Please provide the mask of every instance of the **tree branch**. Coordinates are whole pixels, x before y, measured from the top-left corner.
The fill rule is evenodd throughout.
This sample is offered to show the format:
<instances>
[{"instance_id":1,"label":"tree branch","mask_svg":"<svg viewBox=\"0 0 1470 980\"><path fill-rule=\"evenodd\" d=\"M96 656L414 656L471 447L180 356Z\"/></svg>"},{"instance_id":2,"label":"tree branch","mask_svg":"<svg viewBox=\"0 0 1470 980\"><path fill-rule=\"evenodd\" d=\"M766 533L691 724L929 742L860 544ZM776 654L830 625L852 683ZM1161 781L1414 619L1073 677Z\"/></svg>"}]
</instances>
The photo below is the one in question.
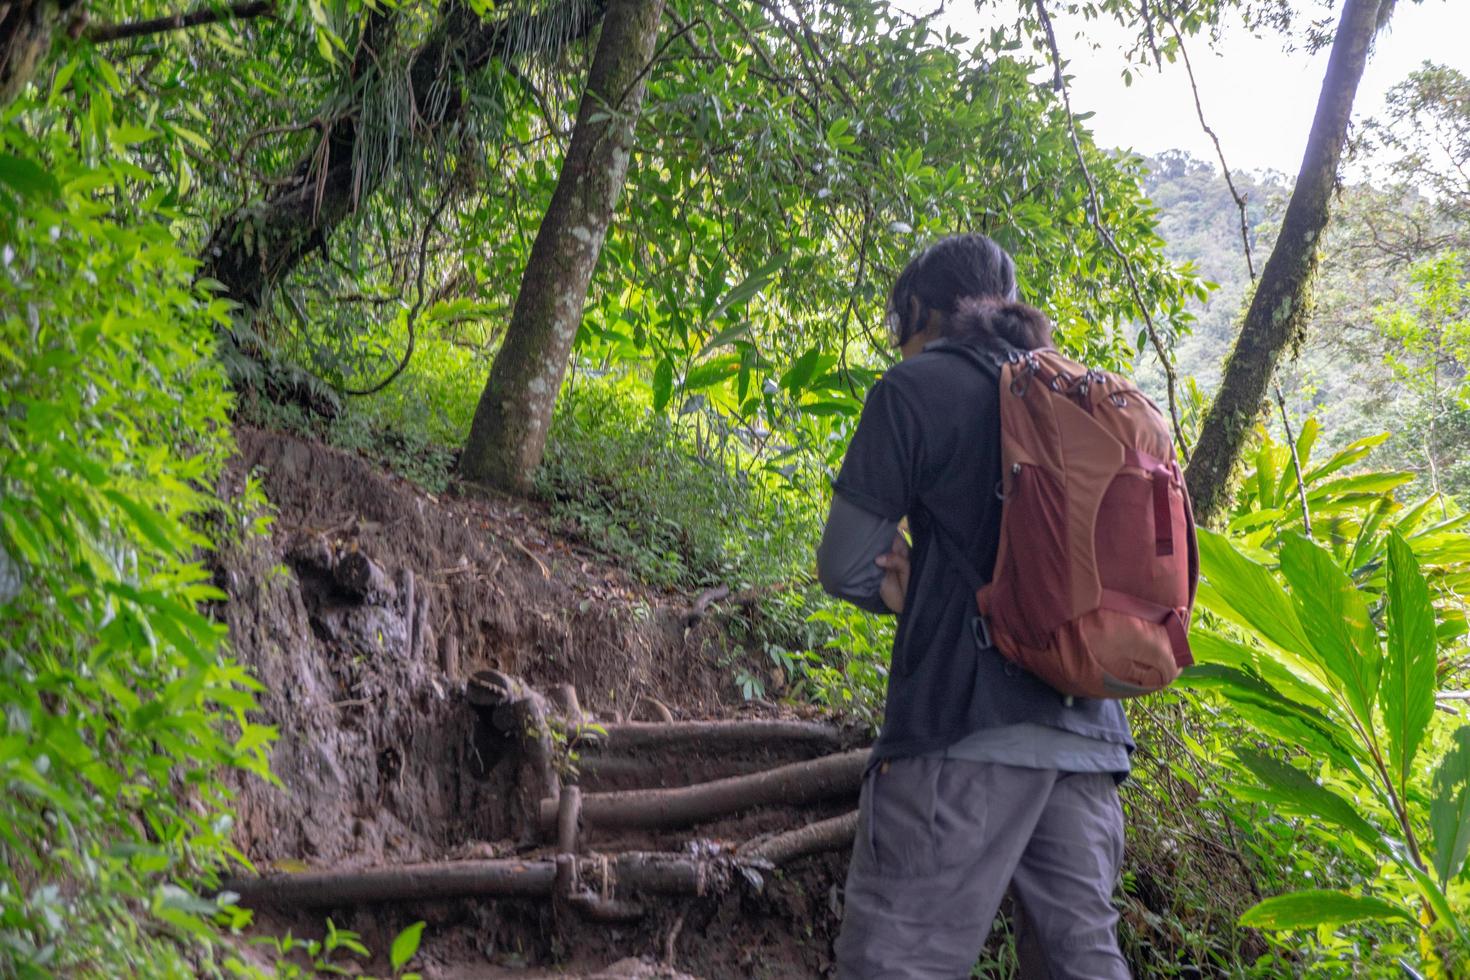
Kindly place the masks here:
<instances>
[{"instance_id":1,"label":"tree branch","mask_svg":"<svg viewBox=\"0 0 1470 980\"><path fill-rule=\"evenodd\" d=\"M148 36L229 21L275 16L274 0L248 0L248 2L238 2L226 7L202 7L191 12L132 22L98 25L87 29L84 36L92 43L99 44Z\"/></svg>"},{"instance_id":2,"label":"tree branch","mask_svg":"<svg viewBox=\"0 0 1470 980\"><path fill-rule=\"evenodd\" d=\"M1150 313L1131 262L1104 223L1097 187L1086 161L1063 72L1063 63L1052 22L1043 0L1034 0L1034 5L1045 32L1054 70L1053 87L1061 96L1068 123L1071 144L1088 191L1088 216L1097 235L1119 259L1137 308L1145 323L1147 333L1166 377L1168 402L1174 437L1182 455L1187 455L1189 448L1185 440L1178 408L1176 371Z\"/></svg>"},{"instance_id":3,"label":"tree branch","mask_svg":"<svg viewBox=\"0 0 1470 980\"><path fill-rule=\"evenodd\" d=\"M1217 133L1207 122L1193 69L1184 41L1183 35L1168 8L1165 4L1162 10L1176 38L1179 50L1185 65L1198 116L1202 129L1211 139L1222 167L1223 175L1228 189L1237 206L1239 213L1241 238L1250 280L1254 283L1257 277L1254 266L1250 242L1246 198L1236 188Z\"/></svg>"}]
</instances>

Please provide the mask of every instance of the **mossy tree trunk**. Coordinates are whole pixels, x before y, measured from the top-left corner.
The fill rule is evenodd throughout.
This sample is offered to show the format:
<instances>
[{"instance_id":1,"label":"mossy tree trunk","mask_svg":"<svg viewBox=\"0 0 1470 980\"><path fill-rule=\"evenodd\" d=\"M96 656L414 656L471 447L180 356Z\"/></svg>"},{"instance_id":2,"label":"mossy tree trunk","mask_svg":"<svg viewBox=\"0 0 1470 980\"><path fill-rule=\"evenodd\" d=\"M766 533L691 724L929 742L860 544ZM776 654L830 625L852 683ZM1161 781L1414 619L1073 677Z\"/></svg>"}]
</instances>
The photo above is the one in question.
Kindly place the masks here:
<instances>
[{"instance_id":1,"label":"mossy tree trunk","mask_svg":"<svg viewBox=\"0 0 1470 980\"><path fill-rule=\"evenodd\" d=\"M1289 200L1279 236L1265 266L1216 395L1203 422L1200 437L1192 452L1185 476L1199 522L1212 523L1228 505L1231 476L1261 410L1271 378L1285 349L1299 334L1310 286L1315 272L1319 241L1328 217L1353 104L1383 6L1391 7L1393 0L1345 0L1300 172Z\"/></svg>"},{"instance_id":2,"label":"mossy tree trunk","mask_svg":"<svg viewBox=\"0 0 1470 980\"><path fill-rule=\"evenodd\" d=\"M505 339L480 398L460 465L461 475L473 482L521 493L528 489L543 454L549 425L584 308L588 287L625 180L632 148L634 127L659 29L664 0L611 0L558 184L539 229L520 286Z\"/></svg>"}]
</instances>

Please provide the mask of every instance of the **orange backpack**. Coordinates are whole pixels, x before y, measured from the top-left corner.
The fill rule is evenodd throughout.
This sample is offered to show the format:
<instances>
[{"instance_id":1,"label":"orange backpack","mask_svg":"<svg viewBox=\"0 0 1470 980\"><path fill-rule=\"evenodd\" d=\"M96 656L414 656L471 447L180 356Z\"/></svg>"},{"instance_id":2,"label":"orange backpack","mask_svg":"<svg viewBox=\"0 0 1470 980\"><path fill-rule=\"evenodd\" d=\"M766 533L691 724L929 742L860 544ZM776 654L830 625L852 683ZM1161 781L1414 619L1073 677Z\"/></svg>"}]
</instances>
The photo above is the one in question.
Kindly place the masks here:
<instances>
[{"instance_id":1,"label":"orange backpack","mask_svg":"<svg viewBox=\"0 0 1470 980\"><path fill-rule=\"evenodd\" d=\"M996 491L1003 499L999 545L992 580L977 585L977 638L1067 696L1124 699L1168 686L1192 660L1186 636L1198 577L1198 553L1192 512L1167 423L1159 409L1126 379L1079 365L1052 349L992 355L957 344L940 348L963 354L999 381L1002 477Z\"/></svg>"}]
</instances>

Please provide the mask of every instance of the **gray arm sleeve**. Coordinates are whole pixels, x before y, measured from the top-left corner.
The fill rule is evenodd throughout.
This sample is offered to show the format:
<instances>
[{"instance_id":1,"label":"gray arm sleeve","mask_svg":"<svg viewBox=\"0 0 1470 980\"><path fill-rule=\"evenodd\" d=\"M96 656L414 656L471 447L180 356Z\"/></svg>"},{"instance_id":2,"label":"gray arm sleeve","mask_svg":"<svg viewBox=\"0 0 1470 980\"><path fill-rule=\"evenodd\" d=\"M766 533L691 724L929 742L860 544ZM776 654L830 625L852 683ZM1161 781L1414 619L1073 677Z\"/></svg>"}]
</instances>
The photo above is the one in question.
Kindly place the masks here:
<instances>
[{"instance_id":1,"label":"gray arm sleeve","mask_svg":"<svg viewBox=\"0 0 1470 980\"><path fill-rule=\"evenodd\" d=\"M834 493L830 512L817 553L818 579L828 593L870 612L892 614L878 595L885 571L875 564L875 559L890 550L899 523L879 516L847 500L839 493Z\"/></svg>"}]
</instances>

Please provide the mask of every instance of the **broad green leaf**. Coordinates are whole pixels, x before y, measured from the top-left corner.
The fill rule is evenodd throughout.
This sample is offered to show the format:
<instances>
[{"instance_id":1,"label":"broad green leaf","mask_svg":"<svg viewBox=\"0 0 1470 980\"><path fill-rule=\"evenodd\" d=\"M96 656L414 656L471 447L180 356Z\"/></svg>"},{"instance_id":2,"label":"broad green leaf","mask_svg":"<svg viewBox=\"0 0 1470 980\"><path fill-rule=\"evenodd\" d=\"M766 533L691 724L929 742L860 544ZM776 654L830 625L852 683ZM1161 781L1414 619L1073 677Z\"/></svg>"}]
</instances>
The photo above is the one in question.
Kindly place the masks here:
<instances>
[{"instance_id":1,"label":"broad green leaf","mask_svg":"<svg viewBox=\"0 0 1470 980\"><path fill-rule=\"evenodd\" d=\"M1296 448L1297 460L1304 469L1309 465L1311 454L1321 430L1321 424L1316 416L1308 416L1304 422L1296 441ZM1293 468L1292 484L1295 490L1295 473Z\"/></svg>"},{"instance_id":2,"label":"broad green leaf","mask_svg":"<svg viewBox=\"0 0 1470 980\"><path fill-rule=\"evenodd\" d=\"M1277 478L1274 444L1264 441L1257 449L1254 478L1257 505L1264 507L1274 507L1279 505L1281 499L1273 492Z\"/></svg>"},{"instance_id":3,"label":"broad green leaf","mask_svg":"<svg viewBox=\"0 0 1470 980\"><path fill-rule=\"evenodd\" d=\"M1321 819L1349 831L1375 851L1381 849L1382 834L1360 815L1352 803L1319 783L1306 773L1292 766L1246 748L1237 748L1234 755L1265 785L1276 792L1288 809L1300 815Z\"/></svg>"},{"instance_id":4,"label":"broad green leaf","mask_svg":"<svg viewBox=\"0 0 1470 980\"><path fill-rule=\"evenodd\" d=\"M1436 503L1440 499L1438 495L1432 494L1405 508L1395 517L1394 528L1402 535L1408 536L1413 535L1432 504Z\"/></svg>"},{"instance_id":5,"label":"broad green leaf","mask_svg":"<svg viewBox=\"0 0 1470 980\"><path fill-rule=\"evenodd\" d=\"M6 154L0 154L0 184L6 185L24 197L37 198L46 198L55 197L59 192L59 185L52 175L32 160Z\"/></svg>"},{"instance_id":6,"label":"broad green leaf","mask_svg":"<svg viewBox=\"0 0 1470 980\"><path fill-rule=\"evenodd\" d=\"M1387 653L1381 692L1381 708L1389 743L1389 768L1402 796L1409 781L1413 761L1433 712L1436 683L1437 654L1434 612L1427 585L1410 547L1395 531L1388 538Z\"/></svg>"},{"instance_id":7,"label":"broad green leaf","mask_svg":"<svg viewBox=\"0 0 1470 980\"><path fill-rule=\"evenodd\" d=\"M673 386L673 366L670 360L666 357L659 361L654 371L653 384L653 407L655 412L662 412L671 398Z\"/></svg>"},{"instance_id":8,"label":"broad green leaf","mask_svg":"<svg viewBox=\"0 0 1470 980\"><path fill-rule=\"evenodd\" d=\"M1337 453L1322 465L1307 472L1304 482L1312 488L1320 479L1363 460L1378 446L1389 438L1390 433L1379 433L1354 442Z\"/></svg>"},{"instance_id":9,"label":"broad green leaf","mask_svg":"<svg viewBox=\"0 0 1470 980\"><path fill-rule=\"evenodd\" d=\"M1306 890L1266 899L1246 911L1239 920L1242 926L1273 931L1315 928L1321 926L1338 926L1348 923L1368 920L1417 922L1414 914L1406 908L1380 899L1329 890Z\"/></svg>"},{"instance_id":10,"label":"broad green leaf","mask_svg":"<svg viewBox=\"0 0 1470 980\"><path fill-rule=\"evenodd\" d=\"M779 380L779 384L782 389L789 391L798 391L804 388L814 376L819 365L821 354L820 346L815 345L798 358Z\"/></svg>"},{"instance_id":11,"label":"broad green leaf","mask_svg":"<svg viewBox=\"0 0 1470 980\"><path fill-rule=\"evenodd\" d=\"M1429 811L1434 850L1433 866L1441 884L1446 884L1462 872L1466 856L1470 851L1470 726L1458 728L1454 735L1454 745L1444 758L1434 776L1434 798Z\"/></svg>"},{"instance_id":12,"label":"broad green leaf","mask_svg":"<svg viewBox=\"0 0 1470 980\"><path fill-rule=\"evenodd\" d=\"M1267 569L1243 556L1226 537L1202 528L1198 532L1202 576L1207 579L1212 588L1209 593L1201 592L1200 601L1213 612L1257 632L1268 641L1285 650L1306 656L1311 654L1312 646L1302 629L1289 596Z\"/></svg>"},{"instance_id":13,"label":"broad green leaf","mask_svg":"<svg viewBox=\"0 0 1470 980\"><path fill-rule=\"evenodd\" d=\"M1353 493L1364 493L1377 494L1388 493L1415 480L1416 476L1411 473L1399 472L1397 473L1367 473L1348 476L1313 487L1308 492L1308 502L1320 502L1332 497Z\"/></svg>"},{"instance_id":14,"label":"broad green leaf","mask_svg":"<svg viewBox=\"0 0 1470 980\"><path fill-rule=\"evenodd\" d=\"M1315 681L1290 669L1275 651L1246 645L1202 629L1196 629L1190 633L1191 648L1200 667L1216 666L1255 673L1274 695L1301 707L1312 706L1314 715L1327 725L1333 724L1320 711L1334 712L1339 708L1330 695ZM1185 677L1198 673L1193 669L1185 673Z\"/></svg>"},{"instance_id":15,"label":"broad green leaf","mask_svg":"<svg viewBox=\"0 0 1470 980\"><path fill-rule=\"evenodd\" d=\"M1229 525L1229 530L1236 533L1245 533L1261 527L1273 525L1286 517L1286 512L1281 508L1274 507L1261 510L1252 509L1232 519Z\"/></svg>"},{"instance_id":16,"label":"broad green leaf","mask_svg":"<svg viewBox=\"0 0 1470 980\"><path fill-rule=\"evenodd\" d=\"M1355 577L1369 570L1364 567L1373 562L1381 562L1381 554L1385 539L1378 533L1384 522L1392 513L1395 503L1391 496L1385 496L1362 523L1357 533L1357 538L1346 566Z\"/></svg>"},{"instance_id":17,"label":"broad green leaf","mask_svg":"<svg viewBox=\"0 0 1470 980\"><path fill-rule=\"evenodd\" d=\"M690 370L682 385L683 391L696 391L732 379L740 369L741 359L735 355L725 355L696 366Z\"/></svg>"},{"instance_id":18,"label":"broad green leaf","mask_svg":"<svg viewBox=\"0 0 1470 980\"><path fill-rule=\"evenodd\" d=\"M1298 747L1313 757L1329 760L1345 771L1367 780L1365 766L1370 763L1366 751L1353 740L1342 725L1334 724L1319 712L1303 704L1291 701L1257 678L1232 668L1210 664L1199 664L1183 672L1176 684L1188 690L1215 692L1229 703L1234 718L1267 738Z\"/></svg>"},{"instance_id":19,"label":"broad green leaf","mask_svg":"<svg viewBox=\"0 0 1470 980\"><path fill-rule=\"evenodd\" d=\"M390 953L390 960L392 967L395 972L399 971L411 960L418 950L426 923L421 920L404 929L392 942Z\"/></svg>"},{"instance_id":20,"label":"broad green leaf","mask_svg":"<svg viewBox=\"0 0 1470 980\"><path fill-rule=\"evenodd\" d=\"M1281 556L1282 573L1292 587L1292 596L1301 626L1306 630L1321 665L1342 687L1343 697L1365 727L1373 724L1372 709L1383 661L1376 631L1363 596L1330 553L1300 535L1285 535Z\"/></svg>"},{"instance_id":21,"label":"broad green leaf","mask_svg":"<svg viewBox=\"0 0 1470 980\"><path fill-rule=\"evenodd\" d=\"M1315 757L1328 760L1364 781L1368 781L1366 753L1354 744L1344 740L1338 727L1324 728L1310 722L1303 716L1283 710L1277 705L1267 705L1250 698L1237 698L1230 701L1234 717L1267 738L1295 746Z\"/></svg>"},{"instance_id":22,"label":"broad green leaf","mask_svg":"<svg viewBox=\"0 0 1470 980\"><path fill-rule=\"evenodd\" d=\"M1399 865L1415 883L1436 917L1441 922L1449 924L1462 944L1470 944L1470 934L1463 919L1450 904L1449 900L1443 889L1425 872L1414 863L1405 846L1398 842L1394 842L1394 849L1400 853Z\"/></svg>"}]
</instances>

